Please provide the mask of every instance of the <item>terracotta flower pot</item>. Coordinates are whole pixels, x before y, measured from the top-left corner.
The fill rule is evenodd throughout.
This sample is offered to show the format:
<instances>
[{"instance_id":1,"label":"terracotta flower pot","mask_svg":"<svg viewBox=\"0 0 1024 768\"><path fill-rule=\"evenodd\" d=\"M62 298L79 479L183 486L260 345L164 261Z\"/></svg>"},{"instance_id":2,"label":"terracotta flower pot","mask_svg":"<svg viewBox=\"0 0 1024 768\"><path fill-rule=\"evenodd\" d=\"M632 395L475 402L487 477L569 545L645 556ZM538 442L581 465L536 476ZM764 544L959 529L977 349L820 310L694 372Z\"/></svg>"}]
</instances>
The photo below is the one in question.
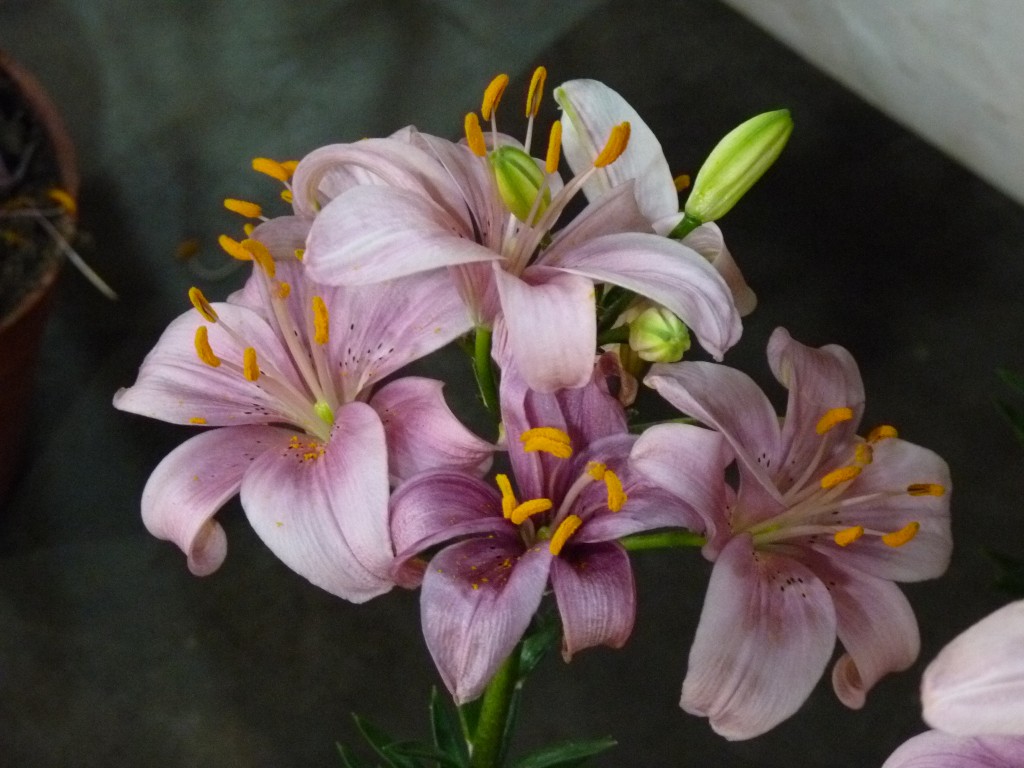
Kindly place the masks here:
<instances>
[{"instance_id":1,"label":"terracotta flower pot","mask_svg":"<svg viewBox=\"0 0 1024 768\"><path fill-rule=\"evenodd\" d=\"M0 318L0 506L6 497L27 453L24 444L38 353L62 259L44 255L43 249L56 246L44 236L40 241L40 256L46 263L37 276L34 285L29 286L11 310ZM73 145L58 111L38 81L4 52L0 50L0 76L10 80L32 119L38 122L49 143L36 151L51 153L60 175L54 181L75 200L79 190L79 176Z\"/></svg>"}]
</instances>

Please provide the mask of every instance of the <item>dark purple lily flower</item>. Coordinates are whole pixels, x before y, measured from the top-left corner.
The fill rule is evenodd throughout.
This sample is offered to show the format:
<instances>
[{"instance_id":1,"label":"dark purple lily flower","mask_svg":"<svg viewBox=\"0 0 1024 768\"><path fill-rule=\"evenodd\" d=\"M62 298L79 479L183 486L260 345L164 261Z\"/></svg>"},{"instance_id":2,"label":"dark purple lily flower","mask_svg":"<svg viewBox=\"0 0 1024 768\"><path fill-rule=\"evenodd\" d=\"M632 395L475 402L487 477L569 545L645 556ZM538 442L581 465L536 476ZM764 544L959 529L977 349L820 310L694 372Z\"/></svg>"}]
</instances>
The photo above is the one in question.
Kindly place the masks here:
<instances>
[{"instance_id":1,"label":"dark purple lily flower","mask_svg":"<svg viewBox=\"0 0 1024 768\"><path fill-rule=\"evenodd\" d=\"M628 554L617 540L632 533L667 527L699 528L708 506L724 504L722 477L700 469L723 466L719 454L729 449L717 433L694 429L694 475L711 488L696 486L692 500L669 496L631 469L631 453L637 438L628 433L624 411L606 385L606 373L617 373L613 357L600 357L587 386L545 394L529 389L515 367L503 366L501 405L508 440L511 475L498 474L493 484L461 471L434 471L412 478L393 494L391 526L397 555L394 581L410 588L422 583L422 625L427 645L449 691L459 704L476 698L525 633L550 582L563 625L563 656L567 661L579 650L598 645L623 646L632 630L635 612L635 589ZM419 558L441 546L427 564Z\"/></svg>"}]
</instances>

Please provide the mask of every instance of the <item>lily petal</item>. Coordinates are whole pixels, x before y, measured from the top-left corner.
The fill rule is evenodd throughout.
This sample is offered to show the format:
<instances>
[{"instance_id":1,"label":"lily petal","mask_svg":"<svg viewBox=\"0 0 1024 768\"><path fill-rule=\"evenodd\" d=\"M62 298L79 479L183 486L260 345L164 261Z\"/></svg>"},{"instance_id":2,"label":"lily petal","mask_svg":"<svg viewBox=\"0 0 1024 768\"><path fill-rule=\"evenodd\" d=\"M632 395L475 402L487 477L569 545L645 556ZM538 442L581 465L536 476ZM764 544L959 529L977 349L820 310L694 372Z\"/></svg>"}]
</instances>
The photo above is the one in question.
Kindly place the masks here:
<instances>
[{"instance_id":1,"label":"lily petal","mask_svg":"<svg viewBox=\"0 0 1024 768\"><path fill-rule=\"evenodd\" d=\"M582 387L592 378L595 351L596 322L594 310L594 286L588 279L538 267L528 268L521 278L504 271L496 265L494 270L507 332L508 345L523 378L531 388L543 392L550 392L565 387Z\"/></svg>"},{"instance_id":2,"label":"lily petal","mask_svg":"<svg viewBox=\"0 0 1024 768\"><path fill-rule=\"evenodd\" d=\"M836 629L836 616L827 588L808 568L788 558L762 552L754 553L749 536L741 535L726 544L714 566L691 652L680 706L689 713L709 717L712 729L729 740L749 739L766 732L796 712L809 695L831 657Z\"/></svg>"},{"instance_id":3,"label":"lily petal","mask_svg":"<svg viewBox=\"0 0 1024 768\"><path fill-rule=\"evenodd\" d=\"M689 326L705 349L717 359L721 359L725 351L738 341L741 334L741 322L729 288L715 269L701 256L681 243L654 234L636 233L618 233L593 239L575 248L544 259L544 264L600 282L618 285L661 304L674 313Z\"/></svg>"},{"instance_id":4,"label":"lily petal","mask_svg":"<svg viewBox=\"0 0 1024 768\"><path fill-rule=\"evenodd\" d=\"M376 410L382 421L387 439L389 471L392 478L403 480L423 471L435 469L450 469L481 477L489 470L496 447L469 431L451 411L445 401L442 391L444 384L438 380L416 377L404 377L386 385L376 392L369 404Z\"/></svg>"},{"instance_id":5,"label":"lily petal","mask_svg":"<svg viewBox=\"0 0 1024 768\"><path fill-rule=\"evenodd\" d=\"M308 437L259 456L251 465L241 485L241 502L254 529L267 546L290 568L327 591L353 602L363 602L389 590L393 584L389 576L393 553L388 527L388 492L387 459L384 430L375 411L363 403L349 403L338 410L330 441L325 444Z\"/></svg>"},{"instance_id":6,"label":"lily petal","mask_svg":"<svg viewBox=\"0 0 1024 768\"><path fill-rule=\"evenodd\" d=\"M777 463L781 440L779 424L773 407L760 388L749 376L731 367L702 362L685 362L676 364L655 364L644 381L677 409L723 434L735 453L744 480L741 484L744 502L740 507L750 518L749 523L769 517L781 510L781 496L768 472L770 465Z\"/></svg>"},{"instance_id":7,"label":"lily petal","mask_svg":"<svg viewBox=\"0 0 1024 768\"><path fill-rule=\"evenodd\" d=\"M331 202L319 213L310 230L304 262L313 279L327 284L361 286L444 267L477 262L501 260L500 254L474 241L471 223L466 218L452 216L429 197L407 189L377 186L356 186Z\"/></svg>"},{"instance_id":8,"label":"lily petal","mask_svg":"<svg viewBox=\"0 0 1024 768\"><path fill-rule=\"evenodd\" d=\"M943 731L959 735L992 734L1024 736L1024 601L1017 601L1001 608L964 631L944 648L926 669L922 681L923 717L928 724Z\"/></svg>"},{"instance_id":9,"label":"lily petal","mask_svg":"<svg viewBox=\"0 0 1024 768\"><path fill-rule=\"evenodd\" d=\"M217 570L226 556L227 542L223 529L212 517L228 499L238 493L243 477L254 459L273 447L285 444L293 431L257 425L206 431L184 442L164 458L149 477L142 498L142 517L147 530L156 537L173 542L187 555L189 571L198 576L205 576Z\"/></svg>"},{"instance_id":10,"label":"lily petal","mask_svg":"<svg viewBox=\"0 0 1024 768\"><path fill-rule=\"evenodd\" d=\"M595 200L616 186L630 180L634 181L636 198L640 208L650 222L677 212L679 208L679 201L669 166L661 146L654 134L636 111L614 90L596 80L580 79L564 83L554 90L554 97L565 113L562 123L562 147L570 167L578 174L588 170L606 142L613 126L628 120L631 129L627 148L615 162L597 171L583 188L588 200Z\"/></svg>"},{"instance_id":11,"label":"lily petal","mask_svg":"<svg viewBox=\"0 0 1024 768\"><path fill-rule=\"evenodd\" d=\"M705 258L723 278L730 290L740 315L745 316L753 312L757 304L757 296L746 282L739 268L725 244L721 230L715 222L709 222L698 227L682 240L683 244L693 249Z\"/></svg>"},{"instance_id":12,"label":"lily petal","mask_svg":"<svg viewBox=\"0 0 1024 768\"><path fill-rule=\"evenodd\" d=\"M1016 737L993 735L970 737L953 735L934 731L929 731L913 737L897 749L883 764L882 768L1018 768L1024 764L1024 737Z\"/></svg>"},{"instance_id":13,"label":"lily petal","mask_svg":"<svg viewBox=\"0 0 1024 768\"><path fill-rule=\"evenodd\" d=\"M443 680L456 703L461 705L478 697L497 670L522 637L539 605L548 577L552 556L545 545L524 551L518 536L511 531L509 535L463 541L441 551L431 561L424 578L421 596L422 628L427 645Z\"/></svg>"},{"instance_id":14,"label":"lily petal","mask_svg":"<svg viewBox=\"0 0 1024 768\"><path fill-rule=\"evenodd\" d=\"M551 580L563 626L562 657L568 662L577 651L600 645L621 648L629 638L634 624L636 596L632 570L628 554L616 543L604 543L569 546L551 563Z\"/></svg>"}]
</instances>

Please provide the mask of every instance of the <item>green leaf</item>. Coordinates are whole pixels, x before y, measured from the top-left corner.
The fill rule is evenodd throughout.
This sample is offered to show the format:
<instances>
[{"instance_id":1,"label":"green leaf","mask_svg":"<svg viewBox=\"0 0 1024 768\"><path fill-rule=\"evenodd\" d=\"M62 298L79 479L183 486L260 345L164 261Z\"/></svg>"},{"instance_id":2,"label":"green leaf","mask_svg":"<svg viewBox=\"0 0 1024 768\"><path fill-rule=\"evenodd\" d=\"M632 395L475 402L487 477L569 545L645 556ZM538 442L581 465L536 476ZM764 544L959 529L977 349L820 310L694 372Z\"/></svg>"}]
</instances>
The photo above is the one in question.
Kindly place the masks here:
<instances>
[{"instance_id":1,"label":"green leaf","mask_svg":"<svg viewBox=\"0 0 1024 768\"><path fill-rule=\"evenodd\" d=\"M432 745L417 741L410 741L406 742L396 742L385 748L391 758L411 758L416 766L421 765L421 760L426 760L443 768L464 768L464 762L440 750Z\"/></svg>"},{"instance_id":2,"label":"green leaf","mask_svg":"<svg viewBox=\"0 0 1024 768\"><path fill-rule=\"evenodd\" d=\"M518 721L521 704L521 697L524 678L520 677L510 697L508 712L499 748L499 765L504 765L505 761Z\"/></svg>"},{"instance_id":3,"label":"green leaf","mask_svg":"<svg viewBox=\"0 0 1024 768\"><path fill-rule=\"evenodd\" d=\"M458 707L458 711L461 723L461 730L468 741L476 732L479 720L483 697L482 696Z\"/></svg>"},{"instance_id":4,"label":"green leaf","mask_svg":"<svg viewBox=\"0 0 1024 768\"><path fill-rule=\"evenodd\" d=\"M343 768L372 768L352 754L350 750L340 743L336 743L342 763Z\"/></svg>"},{"instance_id":5,"label":"green leaf","mask_svg":"<svg viewBox=\"0 0 1024 768\"><path fill-rule=\"evenodd\" d=\"M358 728L366 740L386 763L389 768L420 768L417 761L394 753L390 748L397 743L394 738L356 714L353 714L353 718Z\"/></svg>"},{"instance_id":6,"label":"green leaf","mask_svg":"<svg viewBox=\"0 0 1024 768\"><path fill-rule=\"evenodd\" d=\"M552 768L558 766L569 766L580 765L585 759L601 753L615 746L617 742L610 737L586 741L577 741L567 742L540 750L522 759L515 764L513 768Z\"/></svg>"},{"instance_id":7,"label":"green leaf","mask_svg":"<svg viewBox=\"0 0 1024 768\"><path fill-rule=\"evenodd\" d=\"M543 613L539 611L535 618L534 624L522 642L519 664L519 679L523 680L530 675L544 657L555 645L560 638L561 630L560 622L557 616L551 612Z\"/></svg>"},{"instance_id":8,"label":"green leaf","mask_svg":"<svg viewBox=\"0 0 1024 768\"><path fill-rule=\"evenodd\" d=\"M992 550L986 549L985 554L995 563L997 571L996 582L997 588L1018 597L1024 597L1024 560Z\"/></svg>"},{"instance_id":9,"label":"green leaf","mask_svg":"<svg viewBox=\"0 0 1024 768\"><path fill-rule=\"evenodd\" d=\"M432 735L435 746L439 750L457 761L457 765L462 766L468 765L469 755L458 725L446 703L440 696L436 687L431 690L429 707Z\"/></svg>"}]
</instances>

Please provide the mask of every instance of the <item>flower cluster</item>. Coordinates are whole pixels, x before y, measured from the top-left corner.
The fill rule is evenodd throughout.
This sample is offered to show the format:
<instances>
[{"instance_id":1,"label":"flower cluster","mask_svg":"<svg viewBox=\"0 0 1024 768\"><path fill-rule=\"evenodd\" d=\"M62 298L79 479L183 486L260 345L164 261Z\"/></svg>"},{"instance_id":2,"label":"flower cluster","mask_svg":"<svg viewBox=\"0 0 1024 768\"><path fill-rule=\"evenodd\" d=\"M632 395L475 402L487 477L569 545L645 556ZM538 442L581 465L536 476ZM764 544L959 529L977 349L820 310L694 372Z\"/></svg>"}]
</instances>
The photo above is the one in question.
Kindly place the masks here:
<instances>
[{"instance_id":1,"label":"flower cluster","mask_svg":"<svg viewBox=\"0 0 1024 768\"><path fill-rule=\"evenodd\" d=\"M782 419L753 379L721 362L756 301L714 224L778 157L793 125L785 110L762 114L734 130L712 153L681 210L685 179L674 178L654 133L620 95L597 81L574 80L554 89L563 119L553 122L541 157L532 152L546 74L541 67L529 85L523 142L498 131L496 114L509 78L495 77L457 143L407 127L389 136L318 148L295 164L258 159L253 166L283 182L292 213L270 219L254 204L229 199L227 207L260 221L240 240L222 236L224 250L253 269L245 287L220 304L191 289L193 309L173 322L142 365L137 382L114 397L118 409L205 428L159 464L142 494L143 519L151 533L179 545L196 575L214 572L226 556L226 537L213 516L236 493L256 533L291 569L339 597L359 603L398 586L421 589L422 633L442 679L459 705L478 698L520 644L549 593L560 620L563 657L597 645L623 647L632 631L636 601L630 551L653 546L701 545L713 568L683 684L681 706L731 740L756 737L796 712L842 644L831 678L839 700L856 709L880 677L911 665L920 647L914 612L895 582L933 578L944 572L950 555L949 468L935 453L899 438L888 424L858 434L865 401L861 377L849 352L837 346L807 347L779 328L769 340L768 363L790 398ZM446 406L440 380L395 376L405 365L465 335L480 393L501 427L490 440L470 432ZM636 428L627 410L641 381L686 417ZM692 336L712 361L685 360ZM567 208L580 197L581 211L567 223Z\"/></svg>"}]
</instances>

